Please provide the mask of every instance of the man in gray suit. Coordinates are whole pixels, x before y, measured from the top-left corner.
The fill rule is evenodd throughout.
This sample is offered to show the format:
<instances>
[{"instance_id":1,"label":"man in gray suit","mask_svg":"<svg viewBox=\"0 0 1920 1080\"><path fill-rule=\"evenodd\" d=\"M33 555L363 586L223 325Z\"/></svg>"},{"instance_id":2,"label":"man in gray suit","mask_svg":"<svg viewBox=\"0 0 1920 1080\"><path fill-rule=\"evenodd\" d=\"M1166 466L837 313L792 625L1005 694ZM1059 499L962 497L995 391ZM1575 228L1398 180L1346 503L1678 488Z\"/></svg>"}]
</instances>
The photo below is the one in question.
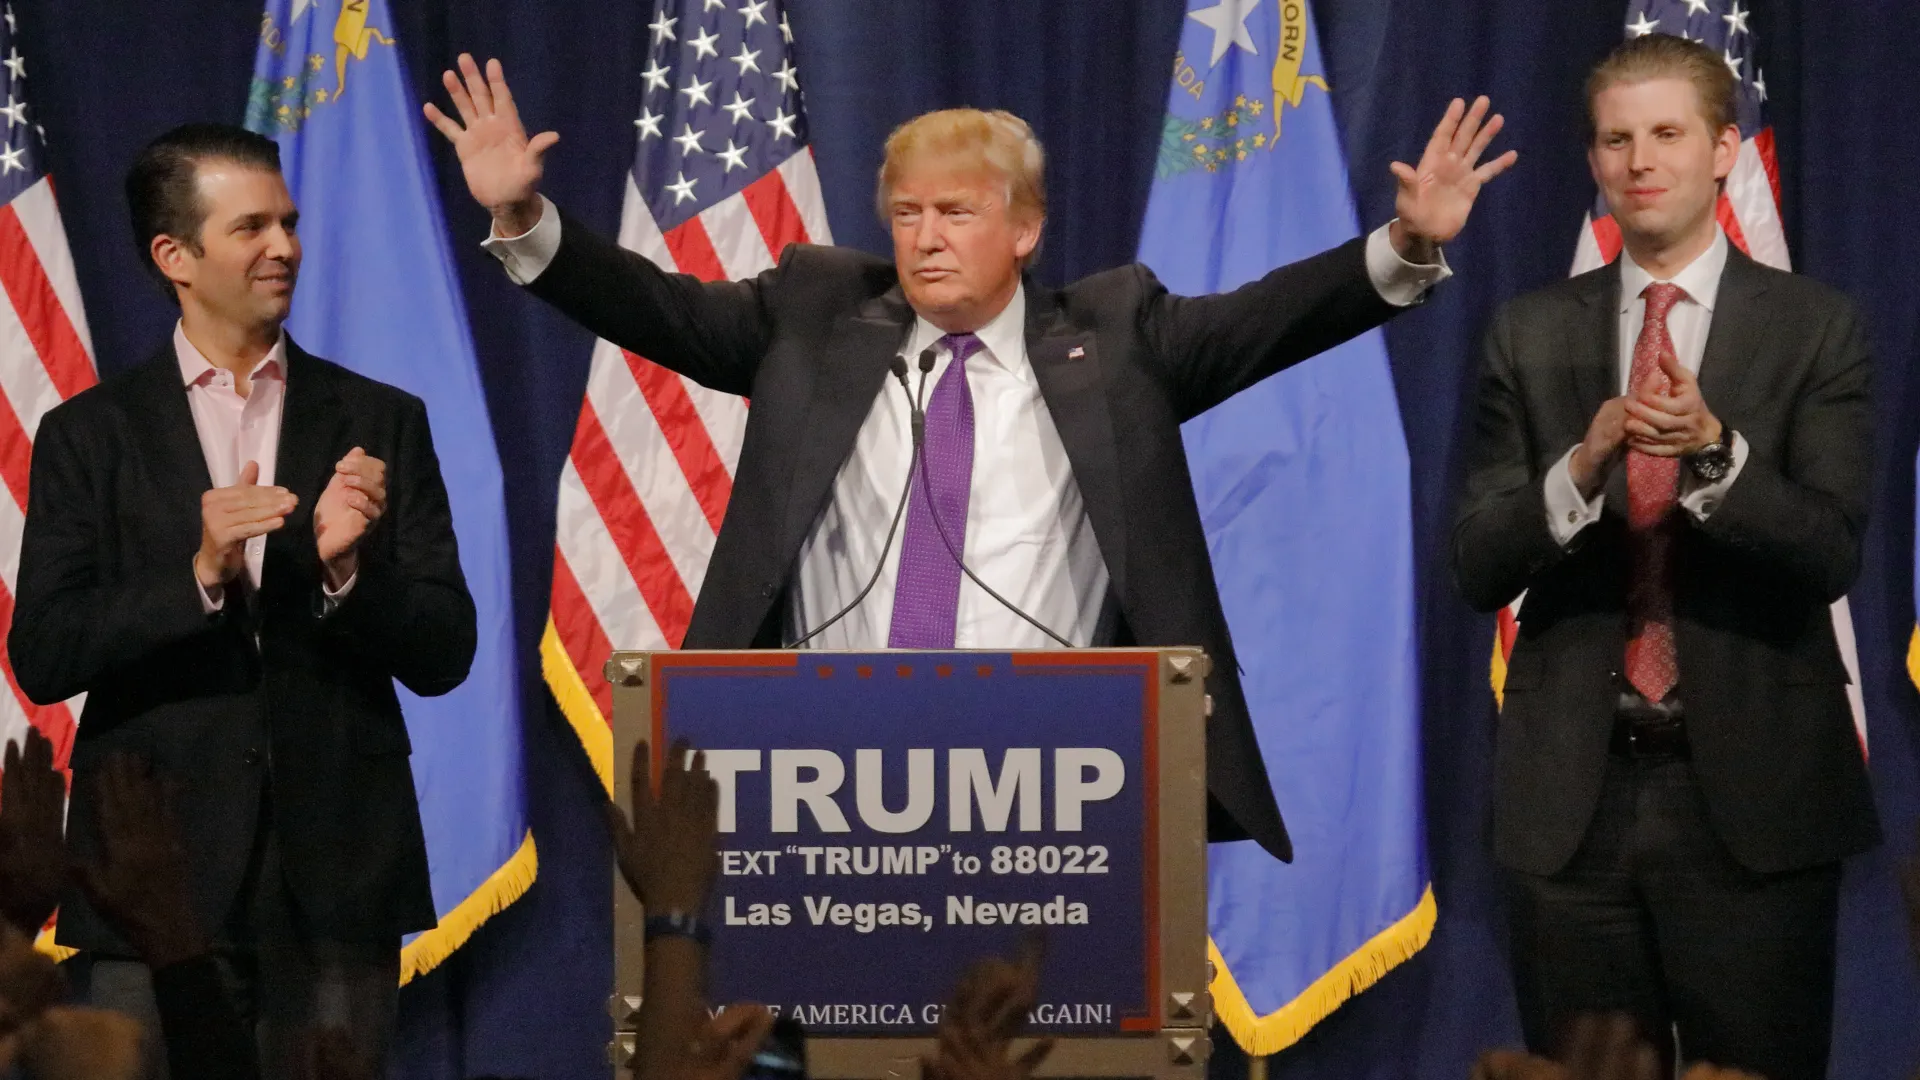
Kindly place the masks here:
<instances>
[{"instance_id":1,"label":"man in gray suit","mask_svg":"<svg viewBox=\"0 0 1920 1080\"><path fill-rule=\"evenodd\" d=\"M1572 1015L1597 1009L1632 1013L1649 1039L1692 1059L1749 1069L1775 1080L1824 1079L1831 1021L1840 860L1874 845L1880 834L1827 606L1855 581L1871 483L1870 362L1852 304L1832 289L1758 265L1732 246L1716 222L1715 202L1740 150L1732 77L1719 54L1686 40L1654 34L1625 42L1597 67L1588 83L1591 168L1625 240L1616 263L1516 300L1499 313L1487 339L1466 491L1453 535L1455 572L1470 603L1491 612L1526 592L1496 744L1495 855L1510 872L1514 971L1527 1041L1546 1051Z\"/></svg>"}]
</instances>

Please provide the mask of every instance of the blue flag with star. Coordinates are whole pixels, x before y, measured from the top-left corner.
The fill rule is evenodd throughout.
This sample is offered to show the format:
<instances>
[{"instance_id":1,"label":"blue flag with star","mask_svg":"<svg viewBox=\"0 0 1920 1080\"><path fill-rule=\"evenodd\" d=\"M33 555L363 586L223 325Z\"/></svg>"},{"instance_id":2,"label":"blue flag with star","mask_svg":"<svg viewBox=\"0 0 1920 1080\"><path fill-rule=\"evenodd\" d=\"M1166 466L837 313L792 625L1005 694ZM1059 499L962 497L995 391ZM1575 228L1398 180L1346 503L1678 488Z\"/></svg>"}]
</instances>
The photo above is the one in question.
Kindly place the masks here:
<instances>
[{"instance_id":1,"label":"blue flag with star","mask_svg":"<svg viewBox=\"0 0 1920 1080\"><path fill-rule=\"evenodd\" d=\"M1267 380L1189 423L1184 432L1195 489L1263 757L1295 846L1295 862L1283 865L1252 843L1215 844L1209 852L1209 921L1216 975L1212 989L1215 1012L1248 1053L1274 1054L1426 943L1434 922L1422 812L1409 462L1382 334L1375 330ZM1199 294L1230 289L1357 236L1356 217L1316 38L1304 0L1192 0L1184 24L1139 255L1174 293Z\"/></svg>"},{"instance_id":2,"label":"blue flag with star","mask_svg":"<svg viewBox=\"0 0 1920 1080\"><path fill-rule=\"evenodd\" d=\"M270 0L263 15L245 126L278 140L287 184L300 210L304 261L287 331L309 351L423 398L448 492L464 573L477 610L478 646L468 680L448 695L424 700L397 686L414 750L411 758L440 926L404 943L402 982L439 964L489 916L525 892L536 872L535 851L527 823L502 471L424 142L423 125L394 42L388 0Z\"/></svg>"}]
</instances>

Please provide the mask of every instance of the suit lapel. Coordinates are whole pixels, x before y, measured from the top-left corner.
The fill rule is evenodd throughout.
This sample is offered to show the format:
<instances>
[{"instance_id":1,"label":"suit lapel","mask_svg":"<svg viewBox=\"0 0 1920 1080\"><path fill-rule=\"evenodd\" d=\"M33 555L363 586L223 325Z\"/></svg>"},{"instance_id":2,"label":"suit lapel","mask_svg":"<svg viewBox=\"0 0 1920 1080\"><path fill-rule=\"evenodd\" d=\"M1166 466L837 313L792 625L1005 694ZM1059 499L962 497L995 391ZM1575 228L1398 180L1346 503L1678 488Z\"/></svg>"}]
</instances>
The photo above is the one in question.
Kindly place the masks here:
<instances>
[{"instance_id":1,"label":"suit lapel","mask_svg":"<svg viewBox=\"0 0 1920 1080\"><path fill-rule=\"evenodd\" d=\"M1765 387L1765 380L1756 377L1752 361L1762 353L1772 312L1762 298L1768 287L1766 277L1749 257L1730 246L1717 296L1699 376L1702 398L1728 428L1737 430L1747 392Z\"/></svg>"},{"instance_id":2,"label":"suit lapel","mask_svg":"<svg viewBox=\"0 0 1920 1080\"><path fill-rule=\"evenodd\" d=\"M822 353L827 361L815 366L812 390L796 443L800 447L789 485L785 525L786 543L781 550L798 551L807 531L820 512L841 467L851 453L861 427L871 410L914 317L897 285L891 291L866 301L854 314L838 321Z\"/></svg>"},{"instance_id":3,"label":"suit lapel","mask_svg":"<svg viewBox=\"0 0 1920 1080\"><path fill-rule=\"evenodd\" d=\"M312 519L315 504L332 476L334 464L350 447L349 415L339 397L331 371L288 339L286 381L274 481L298 497L299 503L284 527L268 537L267 564L296 557L295 565L314 560Z\"/></svg>"},{"instance_id":4,"label":"suit lapel","mask_svg":"<svg viewBox=\"0 0 1920 1080\"><path fill-rule=\"evenodd\" d=\"M1116 593L1125 596L1125 530L1116 442L1094 333L1073 327L1061 317L1052 292L1039 287L1030 278L1025 284L1027 306L1026 345L1043 400L1059 434Z\"/></svg>"},{"instance_id":5,"label":"suit lapel","mask_svg":"<svg viewBox=\"0 0 1920 1080\"><path fill-rule=\"evenodd\" d=\"M1607 400L1620 396L1619 315L1621 280L1619 259L1583 277L1578 316L1566 326L1566 354L1569 358L1568 374L1574 401L1579 402L1575 420L1577 427L1566 442L1567 446L1583 438L1593 417ZM1614 468L1603 493L1610 509L1624 515L1626 508L1625 468Z\"/></svg>"},{"instance_id":6,"label":"suit lapel","mask_svg":"<svg viewBox=\"0 0 1920 1080\"><path fill-rule=\"evenodd\" d=\"M137 370L134 377L140 383L134 391L134 399L152 406L129 411L130 423L139 434L139 444L153 460L153 478L157 484L191 494L190 504L197 538L201 495L212 486L210 471L200 444L175 348L170 344Z\"/></svg>"}]
</instances>

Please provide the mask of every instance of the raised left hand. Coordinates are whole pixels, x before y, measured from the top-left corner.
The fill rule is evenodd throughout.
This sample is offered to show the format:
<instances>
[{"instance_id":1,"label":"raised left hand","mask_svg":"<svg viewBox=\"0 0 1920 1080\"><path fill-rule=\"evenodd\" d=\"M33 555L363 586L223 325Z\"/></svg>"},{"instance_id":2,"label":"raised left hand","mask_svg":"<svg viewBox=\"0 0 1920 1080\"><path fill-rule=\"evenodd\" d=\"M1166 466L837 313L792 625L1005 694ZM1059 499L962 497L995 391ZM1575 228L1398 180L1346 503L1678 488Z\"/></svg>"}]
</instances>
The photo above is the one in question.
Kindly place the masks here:
<instances>
[{"instance_id":1,"label":"raised left hand","mask_svg":"<svg viewBox=\"0 0 1920 1080\"><path fill-rule=\"evenodd\" d=\"M343 585L357 572L357 546L383 515L386 506L385 463L356 446L336 466L335 473L315 505L314 526L319 556L326 568L330 583L335 589Z\"/></svg>"},{"instance_id":2,"label":"raised left hand","mask_svg":"<svg viewBox=\"0 0 1920 1080\"><path fill-rule=\"evenodd\" d=\"M1683 366L1671 352L1662 357L1661 366L1671 384L1670 393L1663 395L1644 389L1632 393L1626 401L1627 417L1625 428L1630 449L1658 457L1678 457L1688 455L1720 439L1723 434L1723 427L1704 402L1696 377Z\"/></svg>"},{"instance_id":3,"label":"raised left hand","mask_svg":"<svg viewBox=\"0 0 1920 1080\"><path fill-rule=\"evenodd\" d=\"M1488 119L1489 99L1481 95L1469 109L1463 100L1455 98L1430 138L1417 167L1394 161L1389 167L1399 182L1395 205L1398 219L1391 234L1396 248L1404 258L1417 262L1431 262L1432 247L1451 241L1464 226L1482 185L1492 180L1517 161L1517 151L1510 150L1484 165L1477 162L1505 121L1498 113Z\"/></svg>"}]
</instances>

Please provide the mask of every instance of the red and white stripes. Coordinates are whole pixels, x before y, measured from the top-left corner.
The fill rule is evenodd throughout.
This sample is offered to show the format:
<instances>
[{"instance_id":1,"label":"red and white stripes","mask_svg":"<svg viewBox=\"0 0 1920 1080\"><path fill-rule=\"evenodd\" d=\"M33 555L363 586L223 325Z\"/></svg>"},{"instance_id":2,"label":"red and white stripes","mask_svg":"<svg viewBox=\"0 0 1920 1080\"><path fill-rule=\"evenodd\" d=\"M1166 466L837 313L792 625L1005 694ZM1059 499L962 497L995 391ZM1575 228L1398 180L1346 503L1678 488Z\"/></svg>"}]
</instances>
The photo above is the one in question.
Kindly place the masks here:
<instances>
[{"instance_id":1,"label":"red and white stripes","mask_svg":"<svg viewBox=\"0 0 1920 1080\"><path fill-rule=\"evenodd\" d=\"M748 412L745 399L712 391L602 340L595 347L585 400L559 487L554 582L542 660L548 682L605 779L611 777L610 692L601 670L612 649L675 649L684 638L730 494ZM706 281L745 279L772 268L788 244L832 242L811 151L804 148L748 187L663 235L629 173L619 243L669 271L687 273Z\"/></svg>"},{"instance_id":2,"label":"red and white stripes","mask_svg":"<svg viewBox=\"0 0 1920 1080\"><path fill-rule=\"evenodd\" d=\"M8 684L0 696L0 744L22 738L29 723L38 728L54 743L56 764L65 769L83 697L50 706L35 706L20 690L5 652L4 636L11 624L26 507L32 442L45 412L97 381L90 338L71 257L49 179L42 178L0 210L0 284L7 302L0 305L0 477L7 491L0 499L0 669Z\"/></svg>"}]
</instances>

